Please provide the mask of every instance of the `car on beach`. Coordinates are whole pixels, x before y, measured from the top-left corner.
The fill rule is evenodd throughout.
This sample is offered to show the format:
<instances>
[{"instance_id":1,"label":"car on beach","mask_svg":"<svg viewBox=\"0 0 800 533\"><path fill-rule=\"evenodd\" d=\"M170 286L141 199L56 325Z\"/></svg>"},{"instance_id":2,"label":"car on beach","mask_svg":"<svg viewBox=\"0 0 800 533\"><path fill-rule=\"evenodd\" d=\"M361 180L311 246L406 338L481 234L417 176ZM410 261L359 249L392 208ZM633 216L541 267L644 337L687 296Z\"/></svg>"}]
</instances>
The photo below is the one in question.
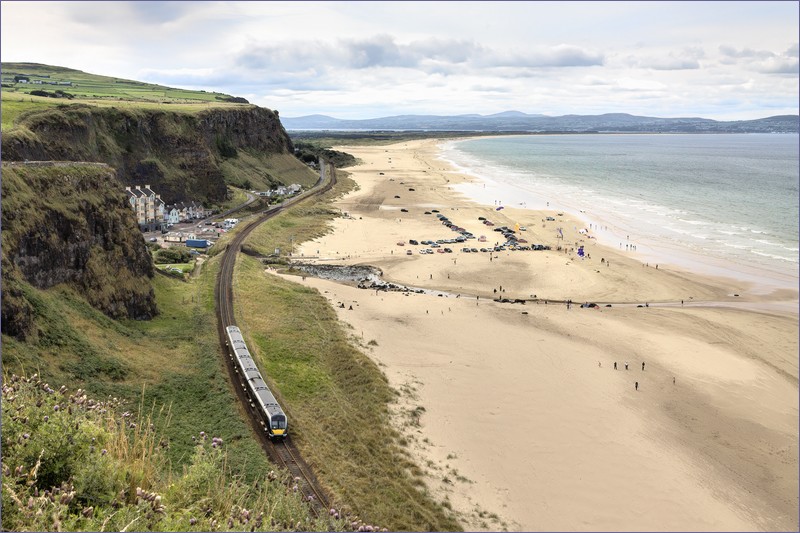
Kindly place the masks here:
<instances>
[{"instance_id":1,"label":"car on beach","mask_svg":"<svg viewBox=\"0 0 800 533\"><path fill-rule=\"evenodd\" d=\"M472 251L469 248L465 247L460 250L465 253L469 253Z\"/></svg>"},{"instance_id":2,"label":"car on beach","mask_svg":"<svg viewBox=\"0 0 800 533\"><path fill-rule=\"evenodd\" d=\"M419 242L416 240L412 239L407 242L411 245L419 245Z\"/></svg>"},{"instance_id":3,"label":"car on beach","mask_svg":"<svg viewBox=\"0 0 800 533\"><path fill-rule=\"evenodd\" d=\"M408 210L408 209L405 208L401 208L400 212L401 211L402 212L406 212L407 214Z\"/></svg>"},{"instance_id":4,"label":"car on beach","mask_svg":"<svg viewBox=\"0 0 800 533\"><path fill-rule=\"evenodd\" d=\"M406 251L406 255L413 255L412 249L411 251L410 249Z\"/></svg>"},{"instance_id":5,"label":"car on beach","mask_svg":"<svg viewBox=\"0 0 800 533\"><path fill-rule=\"evenodd\" d=\"M395 195L394 197L395 199L399 199L400 197L399 195Z\"/></svg>"},{"instance_id":6,"label":"car on beach","mask_svg":"<svg viewBox=\"0 0 800 533\"><path fill-rule=\"evenodd\" d=\"M451 253L454 251L451 248L447 247L446 247L442 250L446 253Z\"/></svg>"},{"instance_id":7,"label":"car on beach","mask_svg":"<svg viewBox=\"0 0 800 533\"><path fill-rule=\"evenodd\" d=\"M434 213L438 213L440 212L436 209L435 209L430 210Z\"/></svg>"},{"instance_id":8,"label":"car on beach","mask_svg":"<svg viewBox=\"0 0 800 533\"><path fill-rule=\"evenodd\" d=\"M424 214L428 215L433 214L429 211L425 211Z\"/></svg>"}]
</instances>

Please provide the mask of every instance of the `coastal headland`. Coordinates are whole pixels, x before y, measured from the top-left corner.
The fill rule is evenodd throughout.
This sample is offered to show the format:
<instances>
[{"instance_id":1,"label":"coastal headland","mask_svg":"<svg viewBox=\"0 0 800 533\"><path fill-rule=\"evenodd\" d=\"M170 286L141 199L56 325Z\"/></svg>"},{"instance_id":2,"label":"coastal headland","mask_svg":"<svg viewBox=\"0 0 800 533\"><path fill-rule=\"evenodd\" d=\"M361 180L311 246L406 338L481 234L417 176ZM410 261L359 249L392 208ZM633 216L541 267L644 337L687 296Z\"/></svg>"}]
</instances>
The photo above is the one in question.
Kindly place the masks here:
<instances>
[{"instance_id":1,"label":"coastal headland","mask_svg":"<svg viewBox=\"0 0 800 533\"><path fill-rule=\"evenodd\" d=\"M438 139L383 145L335 147L362 161L349 171L360 187L335 202L346 216L336 219L330 234L295 247L294 256L306 262L370 265L379 268L385 281L428 290L423 293L377 291L307 276L301 282L321 291L366 345L395 388L405 393L397 412L414 413L418 424L402 425L412 453L429 472L429 487L463 516L467 530L796 530L798 526L798 337L797 292L789 289L765 293L750 282L688 272L666 264L646 265L632 253L601 245L573 214L482 205L454 191L451 186L476 179L459 173L438 157ZM506 240L493 228L518 226L517 236L552 249L465 253L460 249L489 247ZM450 239L459 235L440 223L437 213L476 235L475 241L440 245L454 251L419 254L428 245L411 245L409 241Z\"/></svg>"}]
</instances>

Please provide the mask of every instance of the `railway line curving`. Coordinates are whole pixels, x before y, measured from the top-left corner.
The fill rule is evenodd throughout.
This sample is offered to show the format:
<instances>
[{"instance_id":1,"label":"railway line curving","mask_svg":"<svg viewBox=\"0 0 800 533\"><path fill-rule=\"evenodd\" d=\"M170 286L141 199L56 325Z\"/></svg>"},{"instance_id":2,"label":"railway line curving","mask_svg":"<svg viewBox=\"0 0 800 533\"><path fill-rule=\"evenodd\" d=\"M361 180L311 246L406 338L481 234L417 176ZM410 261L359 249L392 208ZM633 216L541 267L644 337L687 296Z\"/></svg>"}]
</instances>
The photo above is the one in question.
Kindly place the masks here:
<instances>
[{"instance_id":1,"label":"railway line curving","mask_svg":"<svg viewBox=\"0 0 800 533\"><path fill-rule=\"evenodd\" d=\"M262 447L273 462L286 468L295 479L297 490L301 491L317 516L328 513L329 499L317 481L312 471L302 458L290 439L275 443L269 439L262 426L261 418L249 399L232 360L228 355L226 327L236 325L233 303L233 275L236 257L244 241L251 232L262 223L278 215L286 208L328 191L336 184L336 170L330 171L330 179L325 180L326 169L327 165L323 164L320 178L315 186L305 193L265 210L253 221L236 233L222 254L220 270L215 287L215 302L217 313L218 333L223 354L223 359L238 398L247 413L252 427L259 439Z\"/></svg>"}]
</instances>

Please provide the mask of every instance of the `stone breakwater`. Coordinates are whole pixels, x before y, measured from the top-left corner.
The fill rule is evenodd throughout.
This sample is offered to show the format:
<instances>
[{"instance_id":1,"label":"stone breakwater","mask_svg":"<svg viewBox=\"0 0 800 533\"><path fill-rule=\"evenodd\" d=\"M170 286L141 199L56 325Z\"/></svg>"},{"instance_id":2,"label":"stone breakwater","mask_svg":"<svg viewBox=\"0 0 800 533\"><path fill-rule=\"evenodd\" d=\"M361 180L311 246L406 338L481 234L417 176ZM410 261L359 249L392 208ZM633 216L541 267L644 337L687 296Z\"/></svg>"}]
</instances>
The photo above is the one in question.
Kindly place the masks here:
<instances>
[{"instance_id":1,"label":"stone breakwater","mask_svg":"<svg viewBox=\"0 0 800 533\"><path fill-rule=\"evenodd\" d=\"M327 265L292 263L292 268L310 276L347 284L355 284L358 288L383 291L425 293L425 290L388 282L382 279L382 271L375 267L363 265Z\"/></svg>"}]
</instances>

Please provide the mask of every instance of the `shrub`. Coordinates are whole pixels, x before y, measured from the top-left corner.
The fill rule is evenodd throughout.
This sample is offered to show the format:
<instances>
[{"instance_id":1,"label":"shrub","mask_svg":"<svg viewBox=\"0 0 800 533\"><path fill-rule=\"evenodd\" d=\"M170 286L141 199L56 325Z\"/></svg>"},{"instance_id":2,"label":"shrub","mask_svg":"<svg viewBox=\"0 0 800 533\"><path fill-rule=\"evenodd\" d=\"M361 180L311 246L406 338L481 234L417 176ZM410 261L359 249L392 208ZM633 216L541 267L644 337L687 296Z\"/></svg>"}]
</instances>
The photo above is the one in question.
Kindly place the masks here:
<instances>
[{"instance_id":1,"label":"shrub","mask_svg":"<svg viewBox=\"0 0 800 533\"><path fill-rule=\"evenodd\" d=\"M179 247L173 246L166 249L159 249L155 254L154 261L159 264L183 263L187 263L191 260L191 255L186 247Z\"/></svg>"}]
</instances>

